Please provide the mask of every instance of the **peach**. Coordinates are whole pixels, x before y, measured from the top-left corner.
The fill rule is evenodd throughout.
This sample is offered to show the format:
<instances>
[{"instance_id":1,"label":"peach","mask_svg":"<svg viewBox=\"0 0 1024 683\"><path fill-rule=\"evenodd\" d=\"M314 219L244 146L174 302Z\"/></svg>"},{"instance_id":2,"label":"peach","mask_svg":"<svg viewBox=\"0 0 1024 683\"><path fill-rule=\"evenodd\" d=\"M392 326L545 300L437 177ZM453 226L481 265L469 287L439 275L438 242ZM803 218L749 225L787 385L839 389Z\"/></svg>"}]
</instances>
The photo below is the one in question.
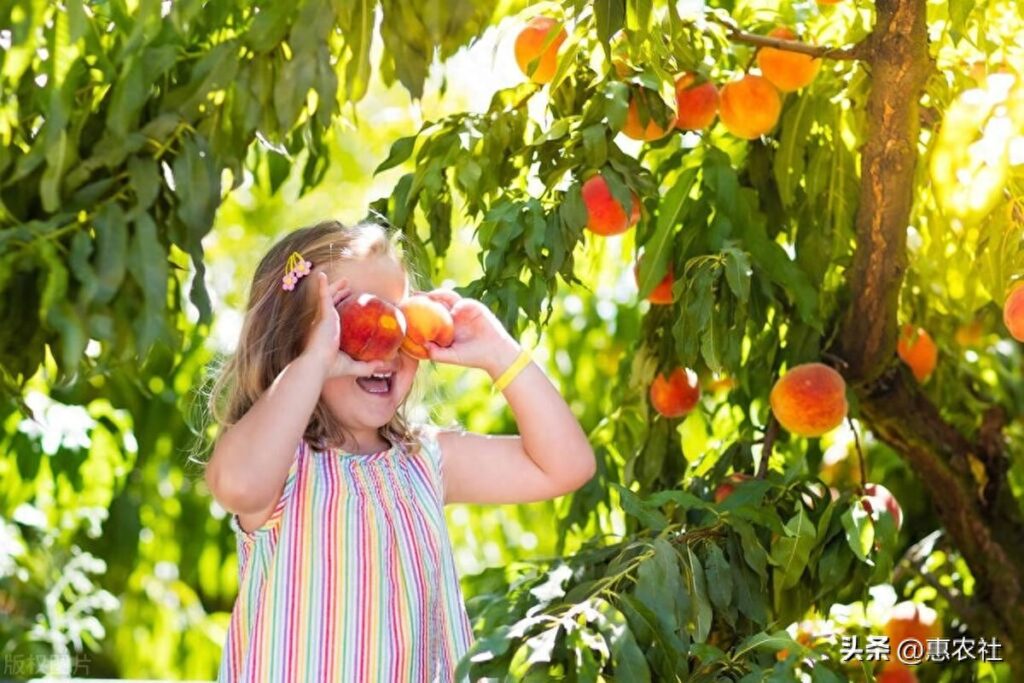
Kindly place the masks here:
<instances>
[{"instance_id":1,"label":"peach","mask_svg":"<svg viewBox=\"0 0 1024 683\"><path fill-rule=\"evenodd\" d=\"M687 415L698 403L700 396L700 390L697 376L691 369L677 368L670 375L660 374L655 378L650 387L650 399L653 406L658 413L667 418L678 418Z\"/></svg>"},{"instance_id":2,"label":"peach","mask_svg":"<svg viewBox=\"0 0 1024 683\"><path fill-rule=\"evenodd\" d=\"M821 60L804 54L763 46L757 53L756 59L763 76L782 92L791 92L801 89L814 80L820 68ZM768 36L788 40L796 40L797 35L787 27L777 27L770 32Z\"/></svg>"},{"instance_id":3,"label":"peach","mask_svg":"<svg viewBox=\"0 0 1024 683\"><path fill-rule=\"evenodd\" d=\"M977 346L981 344L984 331L981 321L974 320L969 323L958 326L954 336L955 341L959 346L967 348Z\"/></svg>"},{"instance_id":4,"label":"peach","mask_svg":"<svg viewBox=\"0 0 1024 683\"><path fill-rule=\"evenodd\" d=\"M1004 304L1003 311L1003 319L1006 326L1012 337L1018 341L1024 341L1024 282L1014 287L1008 296Z\"/></svg>"},{"instance_id":5,"label":"peach","mask_svg":"<svg viewBox=\"0 0 1024 683\"><path fill-rule=\"evenodd\" d=\"M623 134L635 140L652 141L660 139L669 133L672 127L671 123L664 127L658 122L649 110L641 112L637 97L632 97L629 103L624 123L621 130Z\"/></svg>"},{"instance_id":6,"label":"peach","mask_svg":"<svg viewBox=\"0 0 1024 683\"><path fill-rule=\"evenodd\" d=\"M405 335L406 321L401 311L393 305L369 293L365 293L343 299L337 306L341 326L339 349L354 359L364 361L387 359L394 356L400 346Z\"/></svg>"},{"instance_id":7,"label":"peach","mask_svg":"<svg viewBox=\"0 0 1024 683\"><path fill-rule=\"evenodd\" d=\"M884 510L888 511L893 517L897 530L902 527L903 513L899 503L890 491L881 484L871 483L864 486L864 496L860 501L866 511L874 517L876 512L879 513Z\"/></svg>"},{"instance_id":8,"label":"peach","mask_svg":"<svg viewBox=\"0 0 1024 683\"><path fill-rule=\"evenodd\" d=\"M416 294L405 299L399 306L407 322L407 332L400 348L409 355L420 360L428 359L429 355L425 347L426 342L433 342L443 347L450 346L454 340L454 322L450 312L446 306L424 294Z\"/></svg>"},{"instance_id":9,"label":"peach","mask_svg":"<svg viewBox=\"0 0 1024 683\"><path fill-rule=\"evenodd\" d=\"M595 175L586 181L582 187L582 197L587 210L588 217L587 228L597 235L608 236L620 234L626 231L640 219L640 202L638 197L633 193L632 200L631 214L628 222L622 206L612 195L607 183L601 175Z\"/></svg>"},{"instance_id":10,"label":"peach","mask_svg":"<svg viewBox=\"0 0 1024 683\"><path fill-rule=\"evenodd\" d=\"M799 436L812 437L820 436L840 425L846 417L848 407L845 394L845 382L840 374L830 367L820 363L807 363L792 368L774 384L769 397L772 411L779 423L790 432Z\"/></svg>"},{"instance_id":11,"label":"peach","mask_svg":"<svg viewBox=\"0 0 1024 683\"><path fill-rule=\"evenodd\" d=\"M708 128L712 123L717 113L719 104L719 92L713 83L706 81L702 83L696 82L696 76L691 73L685 73L678 78L675 84L677 111L676 128L683 130L702 130Z\"/></svg>"},{"instance_id":12,"label":"peach","mask_svg":"<svg viewBox=\"0 0 1024 683\"><path fill-rule=\"evenodd\" d=\"M901 332L897 345L897 352L900 359L909 366L918 382L924 383L936 367L938 352L937 346L929 334L922 328L907 324L902 327Z\"/></svg>"},{"instance_id":13,"label":"peach","mask_svg":"<svg viewBox=\"0 0 1024 683\"><path fill-rule=\"evenodd\" d=\"M926 606L909 601L905 601L894 606L890 612L889 619L884 628L884 634L888 636L891 655L885 670L894 670L905 666L894 656L899 650L900 644L909 639L914 639L921 643L927 652L927 640L941 638L942 630L936 611Z\"/></svg>"},{"instance_id":14,"label":"peach","mask_svg":"<svg viewBox=\"0 0 1024 683\"><path fill-rule=\"evenodd\" d=\"M732 494L736 487L743 482L754 478L750 475L745 473L734 472L716 487L713 500L717 503L721 503Z\"/></svg>"},{"instance_id":15,"label":"peach","mask_svg":"<svg viewBox=\"0 0 1024 683\"><path fill-rule=\"evenodd\" d=\"M673 303L673 294L674 274L671 264L669 264L667 273L646 298L653 304L662 305L669 305ZM639 274L640 264L643 257L640 257L634 266L634 277L639 287Z\"/></svg>"},{"instance_id":16,"label":"peach","mask_svg":"<svg viewBox=\"0 0 1024 683\"><path fill-rule=\"evenodd\" d=\"M531 19L517 37L514 46L515 57L521 71L534 82L542 84L552 81L557 69L557 54L561 44L567 39L567 34L558 21L550 17L538 16ZM535 63L535 67L531 73L531 63Z\"/></svg>"},{"instance_id":17,"label":"peach","mask_svg":"<svg viewBox=\"0 0 1024 683\"><path fill-rule=\"evenodd\" d=\"M781 100L777 89L767 79L754 75L747 75L740 79L729 83L722 87L720 94L720 108L719 115L722 123L731 134L746 139L754 139L769 132L775 127L781 112Z\"/></svg>"}]
</instances>

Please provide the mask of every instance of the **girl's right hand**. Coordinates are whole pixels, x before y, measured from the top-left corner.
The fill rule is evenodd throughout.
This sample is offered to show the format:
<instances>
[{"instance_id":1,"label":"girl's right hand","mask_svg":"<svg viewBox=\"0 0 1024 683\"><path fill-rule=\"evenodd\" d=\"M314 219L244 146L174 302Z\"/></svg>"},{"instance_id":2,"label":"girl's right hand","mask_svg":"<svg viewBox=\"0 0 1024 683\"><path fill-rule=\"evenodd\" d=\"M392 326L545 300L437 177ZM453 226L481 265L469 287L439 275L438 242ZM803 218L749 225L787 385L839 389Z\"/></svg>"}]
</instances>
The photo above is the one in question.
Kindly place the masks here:
<instances>
[{"instance_id":1,"label":"girl's right hand","mask_svg":"<svg viewBox=\"0 0 1024 683\"><path fill-rule=\"evenodd\" d=\"M335 307L352 293L345 278L341 278L333 283L328 283L327 274L318 271L315 276L318 282L318 314L307 336L303 354L315 358L325 371L324 380L347 375L368 376L378 370L378 363L357 361L340 350L340 318Z\"/></svg>"}]
</instances>

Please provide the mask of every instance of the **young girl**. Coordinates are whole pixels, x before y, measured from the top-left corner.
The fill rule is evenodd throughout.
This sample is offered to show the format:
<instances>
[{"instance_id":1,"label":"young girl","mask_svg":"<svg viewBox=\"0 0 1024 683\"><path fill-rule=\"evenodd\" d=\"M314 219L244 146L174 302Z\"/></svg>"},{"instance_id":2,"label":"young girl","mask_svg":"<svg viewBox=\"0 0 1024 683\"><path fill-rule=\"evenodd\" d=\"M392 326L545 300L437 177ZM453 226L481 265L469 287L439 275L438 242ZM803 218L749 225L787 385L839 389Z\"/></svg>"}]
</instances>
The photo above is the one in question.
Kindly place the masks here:
<instances>
[{"instance_id":1,"label":"young girl","mask_svg":"<svg viewBox=\"0 0 1024 683\"><path fill-rule=\"evenodd\" d=\"M516 417L520 436L491 436L410 425L402 414L419 362L402 352L382 361L359 362L339 351L340 320L334 306L346 297L368 292L396 305L409 294L408 278L393 242L378 225L364 224L348 229L335 221L295 231L276 244L260 262L253 280L239 347L216 383L210 407L221 427L205 478L217 501L229 512L238 543L240 585L219 673L219 681L290 682L453 681L456 664L472 640L443 514L443 503L519 503L548 499L576 490L594 474L595 460L585 434L557 390L483 304L446 290L428 294L450 308L456 326L451 347L428 346L430 360L484 370L497 382Z\"/></svg>"}]
</instances>

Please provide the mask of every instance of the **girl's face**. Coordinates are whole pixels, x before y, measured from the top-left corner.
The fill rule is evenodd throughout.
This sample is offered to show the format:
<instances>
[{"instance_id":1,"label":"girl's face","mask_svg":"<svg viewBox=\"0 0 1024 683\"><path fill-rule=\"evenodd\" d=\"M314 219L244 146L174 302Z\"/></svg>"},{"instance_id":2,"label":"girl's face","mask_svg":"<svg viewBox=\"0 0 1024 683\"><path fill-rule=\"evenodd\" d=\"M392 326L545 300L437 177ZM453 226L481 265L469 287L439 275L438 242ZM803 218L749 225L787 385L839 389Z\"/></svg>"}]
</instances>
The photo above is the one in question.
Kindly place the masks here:
<instances>
[{"instance_id":1,"label":"girl's face","mask_svg":"<svg viewBox=\"0 0 1024 683\"><path fill-rule=\"evenodd\" d=\"M360 445L376 440L377 429L385 425L391 420L409 392L418 366L418 360L397 351L391 358L373 362L383 372L391 372L385 392L379 392L380 381L364 386L359 377L346 376L329 379L323 387L322 396L331 412L342 425L355 436ZM343 277L348 279L348 286L353 296L368 292L396 306L408 295L406 273L395 260L385 255L338 263L328 277L331 282Z\"/></svg>"}]
</instances>

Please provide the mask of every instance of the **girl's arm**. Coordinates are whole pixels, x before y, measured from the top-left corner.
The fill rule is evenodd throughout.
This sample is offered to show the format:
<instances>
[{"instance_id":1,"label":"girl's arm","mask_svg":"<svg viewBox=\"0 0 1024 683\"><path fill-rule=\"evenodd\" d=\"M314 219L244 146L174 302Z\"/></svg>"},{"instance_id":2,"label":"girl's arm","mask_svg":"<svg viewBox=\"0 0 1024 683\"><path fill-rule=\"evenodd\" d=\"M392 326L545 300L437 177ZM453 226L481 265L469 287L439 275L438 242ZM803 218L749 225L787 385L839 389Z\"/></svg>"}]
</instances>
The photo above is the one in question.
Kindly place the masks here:
<instances>
[{"instance_id":1,"label":"girl's arm","mask_svg":"<svg viewBox=\"0 0 1024 683\"><path fill-rule=\"evenodd\" d=\"M334 304L349 295L344 278L328 285L326 275L317 272L320 313L309 334L303 353L285 367L245 415L219 437L206 470L205 478L215 498L226 510L238 514L242 527L248 530L258 528L269 518L279 499L297 448L319 399L324 382L329 378L343 374L371 374L374 370L373 364L357 362L339 351L340 322Z\"/></svg>"},{"instance_id":2,"label":"girl's arm","mask_svg":"<svg viewBox=\"0 0 1024 683\"><path fill-rule=\"evenodd\" d=\"M578 489L594 475L596 464L594 454L585 434L566 402L539 367L531 361L503 391L521 432L518 436L491 436L461 432L441 432L438 436L442 454L445 502L488 503L520 503L549 499ZM431 359L486 370L494 380L510 366L521 350L519 344L508 334L486 306L476 300L460 299L455 293L436 291L429 294L450 306L455 322L455 341L448 349L428 344Z\"/></svg>"}]
</instances>

